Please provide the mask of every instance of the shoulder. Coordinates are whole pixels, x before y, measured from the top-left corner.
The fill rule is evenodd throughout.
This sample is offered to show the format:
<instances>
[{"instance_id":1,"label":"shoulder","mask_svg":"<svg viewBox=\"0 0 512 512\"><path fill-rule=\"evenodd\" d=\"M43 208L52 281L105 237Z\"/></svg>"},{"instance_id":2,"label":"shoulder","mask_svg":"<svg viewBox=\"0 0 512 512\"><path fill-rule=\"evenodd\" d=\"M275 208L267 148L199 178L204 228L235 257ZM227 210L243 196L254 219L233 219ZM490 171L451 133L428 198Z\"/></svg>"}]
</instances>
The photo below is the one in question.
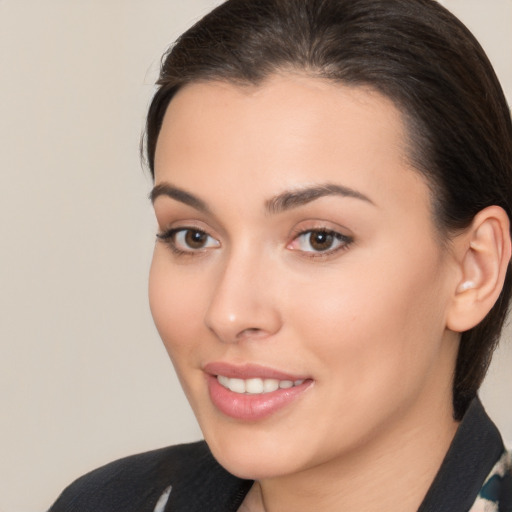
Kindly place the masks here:
<instances>
[{"instance_id":1,"label":"shoulder","mask_svg":"<svg viewBox=\"0 0 512 512\"><path fill-rule=\"evenodd\" d=\"M203 475L217 475L219 479L228 478L235 479L218 465L204 442L198 442L164 448L120 459L99 468L81 477L64 490L50 510L50 512L115 512L138 512L153 511L161 495L171 486L185 489L189 492L194 492L194 486L198 486L203 479Z\"/></svg>"}]
</instances>

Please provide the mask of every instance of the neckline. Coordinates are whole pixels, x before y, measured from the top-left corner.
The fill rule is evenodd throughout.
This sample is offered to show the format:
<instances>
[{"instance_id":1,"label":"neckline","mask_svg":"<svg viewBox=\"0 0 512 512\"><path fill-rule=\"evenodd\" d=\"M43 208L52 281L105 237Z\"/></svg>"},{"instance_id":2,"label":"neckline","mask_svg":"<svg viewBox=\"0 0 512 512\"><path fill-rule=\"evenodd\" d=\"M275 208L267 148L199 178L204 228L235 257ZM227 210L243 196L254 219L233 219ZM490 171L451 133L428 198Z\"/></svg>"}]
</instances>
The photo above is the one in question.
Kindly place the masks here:
<instances>
[{"instance_id":1,"label":"neckline","mask_svg":"<svg viewBox=\"0 0 512 512\"><path fill-rule=\"evenodd\" d=\"M458 428L447 453L428 491L417 512L467 512L472 506L477 498L483 483L504 450L504 446L500 433L486 412L480 400L477 396L470 404ZM234 512L238 510L254 482L240 479L240 484L234 496L229 509Z\"/></svg>"},{"instance_id":2,"label":"neckline","mask_svg":"<svg viewBox=\"0 0 512 512\"><path fill-rule=\"evenodd\" d=\"M475 397L469 406L458 428L455 436L437 474L417 512L467 512L472 506L477 498L483 483L504 450L503 442L498 430L487 414L478 397Z\"/></svg>"}]
</instances>

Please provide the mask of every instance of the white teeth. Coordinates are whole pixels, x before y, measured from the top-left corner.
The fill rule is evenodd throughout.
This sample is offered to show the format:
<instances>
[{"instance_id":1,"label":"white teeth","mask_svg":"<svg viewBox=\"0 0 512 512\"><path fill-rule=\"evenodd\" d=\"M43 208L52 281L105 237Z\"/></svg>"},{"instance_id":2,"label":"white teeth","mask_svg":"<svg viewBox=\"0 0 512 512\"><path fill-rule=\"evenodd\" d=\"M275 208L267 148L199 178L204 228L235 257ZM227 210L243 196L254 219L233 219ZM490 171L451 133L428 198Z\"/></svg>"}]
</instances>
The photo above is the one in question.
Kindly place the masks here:
<instances>
[{"instance_id":1,"label":"white teeth","mask_svg":"<svg viewBox=\"0 0 512 512\"><path fill-rule=\"evenodd\" d=\"M217 378L218 382L224 387L235 393L244 394L259 394L272 392L281 389L288 389L294 386L301 385L304 381L303 379L294 381L288 380L267 379L255 378L246 379L232 378L220 375L218 375Z\"/></svg>"},{"instance_id":2,"label":"white teeth","mask_svg":"<svg viewBox=\"0 0 512 512\"><path fill-rule=\"evenodd\" d=\"M247 393L254 394L260 394L263 392L264 388L263 380L259 378L253 378L251 379L247 379L245 382L245 390Z\"/></svg>"},{"instance_id":3,"label":"white teeth","mask_svg":"<svg viewBox=\"0 0 512 512\"><path fill-rule=\"evenodd\" d=\"M279 380L275 379L265 379L263 382L263 391L266 392L271 392L275 391L280 388L279 387Z\"/></svg>"},{"instance_id":4,"label":"white teeth","mask_svg":"<svg viewBox=\"0 0 512 512\"><path fill-rule=\"evenodd\" d=\"M228 388L229 388L229 378L221 375L218 375L217 378L220 384L225 387Z\"/></svg>"},{"instance_id":5,"label":"white teeth","mask_svg":"<svg viewBox=\"0 0 512 512\"><path fill-rule=\"evenodd\" d=\"M233 379L229 379L229 383L228 386L230 390L236 393L245 393L246 389L245 388L245 382L243 379L231 378Z\"/></svg>"}]
</instances>

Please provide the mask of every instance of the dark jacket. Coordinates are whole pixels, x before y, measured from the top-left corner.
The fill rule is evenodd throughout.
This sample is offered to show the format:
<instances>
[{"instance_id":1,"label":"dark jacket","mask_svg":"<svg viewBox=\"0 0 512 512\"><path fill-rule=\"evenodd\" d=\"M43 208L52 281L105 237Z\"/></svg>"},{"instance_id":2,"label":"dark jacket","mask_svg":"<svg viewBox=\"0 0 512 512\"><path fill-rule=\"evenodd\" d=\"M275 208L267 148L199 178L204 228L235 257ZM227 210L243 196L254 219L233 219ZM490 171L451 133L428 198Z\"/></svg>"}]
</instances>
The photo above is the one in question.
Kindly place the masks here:
<instances>
[{"instance_id":1,"label":"dark jacket","mask_svg":"<svg viewBox=\"0 0 512 512\"><path fill-rule=\"evenodd\" d=\"M253 482L248 480L242 480L230 474L217 463L204 441L165 448L125 458L111 463L81 477L65 490L48 512L236 512ZM512 473L510 453L505 451L499 432L486 414L479 400L475 399L466 413L440 469L431 486L418 512L512 512Z\"/></svg>"}]
</instances>

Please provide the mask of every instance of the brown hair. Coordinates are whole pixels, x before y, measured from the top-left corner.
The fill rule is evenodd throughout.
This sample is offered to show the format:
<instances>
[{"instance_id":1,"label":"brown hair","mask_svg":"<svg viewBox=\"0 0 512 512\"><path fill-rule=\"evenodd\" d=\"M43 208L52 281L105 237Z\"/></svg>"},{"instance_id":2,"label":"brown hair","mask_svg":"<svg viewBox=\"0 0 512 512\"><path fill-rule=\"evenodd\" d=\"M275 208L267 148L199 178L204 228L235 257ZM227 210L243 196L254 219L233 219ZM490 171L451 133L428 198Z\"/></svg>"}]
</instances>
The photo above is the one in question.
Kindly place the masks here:
<instances>
[{"instance_id":1,"label":"brown hair","mask_svg":"<svg viewBox=\"0 0 512 512\"><path fill-rule=\"evenodd\" d=\"M431 187L436 224L445 236L467 226L481 209L491 205L501 206L512 218L512 123L505 97L491 65L479 43L462 23L434 0L228 0L206 16L180 37L163 58L157 91L148 111L145 145L147 163L153 174L155 148L165 111L176 91L190 82L218 80L243 84L258 84L277 71L291 69L346 84L369 86L390 98L401 111L408 126L411 164L425 176ZM512 290L510 264L503 290L494 307L479 325L462 334L455 374L453 395L455 418L460 419L484 378L505 319Z\"/></svg>"}]
</instances>

